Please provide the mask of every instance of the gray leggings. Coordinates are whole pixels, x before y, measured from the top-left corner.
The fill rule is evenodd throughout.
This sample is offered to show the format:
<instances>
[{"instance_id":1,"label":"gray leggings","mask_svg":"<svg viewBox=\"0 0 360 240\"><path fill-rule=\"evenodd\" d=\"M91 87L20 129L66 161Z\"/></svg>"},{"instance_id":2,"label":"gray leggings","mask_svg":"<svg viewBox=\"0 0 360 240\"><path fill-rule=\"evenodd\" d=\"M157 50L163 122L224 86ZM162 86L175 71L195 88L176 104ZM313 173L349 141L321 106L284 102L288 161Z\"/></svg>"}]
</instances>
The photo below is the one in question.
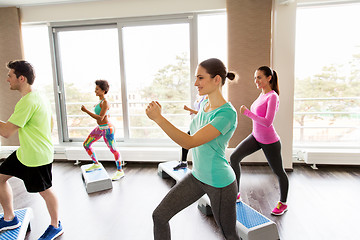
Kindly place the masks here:
<instances>
[{"instance_id":1,"label":"gray leggings","mask_svg":"<svg viewBox=\"0 0 360 240\"><path fill-rule=\"evenodd\" d=\"M252 134L251 134L240 143L230 157L231 165L236 175L239 191L240 189L240 174L241 176L240 169L240 161L247 156L261 149L262 149L273 172L277 175L279 183L280 189L280 202L286 202L288 193L289 183L287 175L284 169L282 164L281 149L281 145L280 141L270 144L264 144L260 143L254 138Z\"/></svg>"},{"instance_id":2,"label":"gray leggings","mask_svg":"<svg viewBox=\"0 0 360 240\"><path fill-rule=\"evenodd\" d=\"M199 199L206 193L207 193L210 199L212 210L216 223L220 227L225 238L231 240L240 240L236 232L236 198L237 190L235 181L226 187L220 188L216 188L198 181L191 173L173 187L153 212L154 232L154 240L166 240L171 239L169 220L179 212Z\"/></svg>"}]
</instances>

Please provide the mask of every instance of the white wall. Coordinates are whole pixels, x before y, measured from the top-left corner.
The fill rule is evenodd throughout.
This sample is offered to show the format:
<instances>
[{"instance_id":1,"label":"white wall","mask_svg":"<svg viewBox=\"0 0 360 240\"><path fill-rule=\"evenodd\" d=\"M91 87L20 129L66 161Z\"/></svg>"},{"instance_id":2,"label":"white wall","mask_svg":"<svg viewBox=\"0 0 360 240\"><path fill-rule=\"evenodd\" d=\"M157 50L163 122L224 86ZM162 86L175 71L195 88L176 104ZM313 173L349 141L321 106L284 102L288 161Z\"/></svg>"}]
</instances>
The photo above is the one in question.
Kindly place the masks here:
<instances>
[{"instance_id":1,"label":"white wall","mask_svg":"<svg viewBox=\"0 0 360 240\"><path fill-rule=\"evenodd\" d=\"M38 6L26 6L21 8L21 17L23 23L35 23L59 21L87 20L92 19L117 18L145 16L186 13L197 11L204 11L224 9L226 8L226 0L161 0L103 0L105 1L94 2L67 4L48 5Z\"/></svg>"}]
</instances>

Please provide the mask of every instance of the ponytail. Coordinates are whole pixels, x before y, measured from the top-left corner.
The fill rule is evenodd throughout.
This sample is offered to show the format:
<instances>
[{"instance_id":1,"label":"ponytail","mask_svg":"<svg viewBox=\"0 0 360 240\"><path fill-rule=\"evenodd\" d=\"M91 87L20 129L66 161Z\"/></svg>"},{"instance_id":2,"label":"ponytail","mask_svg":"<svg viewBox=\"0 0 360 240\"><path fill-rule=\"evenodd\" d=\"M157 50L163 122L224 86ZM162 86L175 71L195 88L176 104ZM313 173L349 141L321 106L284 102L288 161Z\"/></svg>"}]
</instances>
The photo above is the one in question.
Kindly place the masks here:
<instances>
[{"instance_id":1,"label":"ponytail","mask_svg":"<svg viewBox=\"0 0 360 240\"><path fill-rule=\"evenodd\" d=\"M234 80L236 76L237 75L233 72L228 72L226 75L226 77L230 80Z\"/></svg>"}]
</instances>

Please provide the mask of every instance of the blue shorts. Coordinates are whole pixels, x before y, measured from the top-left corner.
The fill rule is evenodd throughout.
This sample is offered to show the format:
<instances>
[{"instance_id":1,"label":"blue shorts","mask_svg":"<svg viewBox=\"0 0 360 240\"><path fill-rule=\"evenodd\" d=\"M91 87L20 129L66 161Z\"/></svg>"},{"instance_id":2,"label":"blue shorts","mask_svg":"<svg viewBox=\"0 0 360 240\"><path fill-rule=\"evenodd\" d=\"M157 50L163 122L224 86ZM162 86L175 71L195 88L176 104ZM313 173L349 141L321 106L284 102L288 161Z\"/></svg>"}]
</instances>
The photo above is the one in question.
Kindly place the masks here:
<instances>
[{"instance_id":1,"label":"blue shorts","mask_svg":"<svg viewBox=\"0 0 360 240\"><path fill-rule=\"evenodd\" d=\"M22 164L18 159L16 155L16 150L0 165L0 173L6 175L17 177L23 181L28 192L35 193L44 191L52 186L52 163L46 165L35 167L28 167Z\"/></svg>"}]
</instances>

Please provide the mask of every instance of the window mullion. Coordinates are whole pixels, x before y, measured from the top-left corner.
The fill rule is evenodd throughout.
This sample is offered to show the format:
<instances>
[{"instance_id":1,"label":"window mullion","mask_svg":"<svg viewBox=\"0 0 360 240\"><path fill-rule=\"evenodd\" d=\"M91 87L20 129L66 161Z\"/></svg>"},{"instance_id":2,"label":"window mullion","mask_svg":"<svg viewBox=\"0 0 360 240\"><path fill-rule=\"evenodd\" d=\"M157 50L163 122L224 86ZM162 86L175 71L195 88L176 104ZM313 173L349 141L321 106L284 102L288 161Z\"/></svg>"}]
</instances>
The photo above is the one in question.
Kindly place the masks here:
<instances>
[{"instance_id":1,"label":"window mullion","mask_svg":"<svg viewBox=\"0 0 360 240\"><path fill-rule=\"evenodd\" d=\"M64 86L61 71L59 51L57 33L56 29L49 26L50 41L50 45L52 54L51 55L53 63L54 68L53 69L54 89L55 95L56 110L59 120L57 121L58 127L59 142L65 142L69 141L68 129L66 115L65 101L64 90Z\"/></svg>"},{"instance_id":2,"label":"window mullion","mask_svg":"<svg viewBox=\"0 0 360 240\"><path fill-rule=\"evenodd\" d=\"M129 140L130 136L130 128L129 117L128 102L128 98L126 82L126 78L124 60L123 38L122 34L123 24L122 26L119 22L117 26L118 28L118 33L119 53L120 68L120 72L121 80L120 78L121 84L121 93L122 101L123 121L124 137L124 141L125 141Z\"/></svg>"}]
</instances>

